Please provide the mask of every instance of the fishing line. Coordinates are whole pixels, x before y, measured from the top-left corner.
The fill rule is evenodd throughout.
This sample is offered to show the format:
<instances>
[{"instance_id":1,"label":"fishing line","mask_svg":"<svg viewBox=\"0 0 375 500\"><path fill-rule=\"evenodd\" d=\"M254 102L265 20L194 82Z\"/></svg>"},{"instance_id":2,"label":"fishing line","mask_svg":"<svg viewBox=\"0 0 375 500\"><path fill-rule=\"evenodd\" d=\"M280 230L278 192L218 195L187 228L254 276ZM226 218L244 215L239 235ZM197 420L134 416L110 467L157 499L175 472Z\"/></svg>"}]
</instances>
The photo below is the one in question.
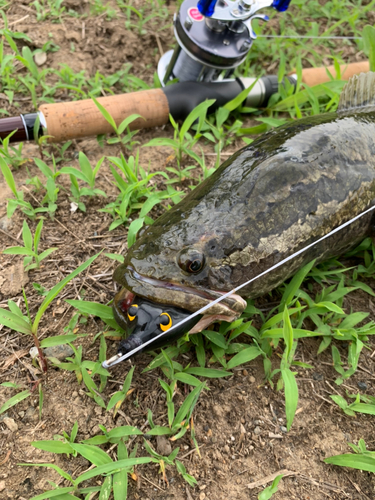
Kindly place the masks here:
<instances>
[{"instance_id":1,"label":"fishing line","mask_svg":"<svg viewBox=\"0 0 375 500\"><path fill-rule=\"evenodd\" d=\"M336 40L346 40L344 39L351 40L361 40L362 38L363 37L347 36L320 36L298 35L300 34L292 35L273 35L263 34L261 35L257 35L257 38L281 38L296 39L294 38L303 39L324 39L331 40L329 39Z\"/></svg>"},{"instance_id":2,"label":"fishing line","mask_svg":"<svg viewBox=\"0 0 375 500\"><path fill-rule=\"evenodd\" d=\"M214 301L200 309L170 328L165 332L163 332L123 355L117 355L102 363L103 368L109 368L130 357L134 354L168 333L169 334L174 329L182 325L191 319L203 313L214 305L220 302L256 280L281 266L307 250L348 226L354 222L375 209L375 204L373 206L346 222L331 231L314 242L301 249L277 263L263 272L216 299Z\"/></svg>"}]
</instances>

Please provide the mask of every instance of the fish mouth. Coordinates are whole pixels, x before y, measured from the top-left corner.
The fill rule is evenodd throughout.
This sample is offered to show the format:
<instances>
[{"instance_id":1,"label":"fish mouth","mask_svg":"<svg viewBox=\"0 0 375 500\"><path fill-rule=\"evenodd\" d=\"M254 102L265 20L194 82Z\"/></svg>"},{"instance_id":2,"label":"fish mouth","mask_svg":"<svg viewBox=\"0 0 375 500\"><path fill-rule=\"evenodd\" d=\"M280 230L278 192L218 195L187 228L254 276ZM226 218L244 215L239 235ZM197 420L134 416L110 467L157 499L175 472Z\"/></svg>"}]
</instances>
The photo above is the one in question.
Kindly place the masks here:
<instances>
[{"instance_id":1,"label":"fish mouth","mask_svg":"<svg viewBox=\"0 0 375 500\"><path fill-rule=\"evenodd\" d=\"M177 307L191 312L195 312L205 306L211 304L214 300L228 293L202 288L195 288L162 280L147 277L140 274L130 266L119 266L115 271L113 280L125 287L116 295L114 302L114 309L116 312L116 319L121 326L122 308L119 303L123 301L127 303L136 295L162 305L167 305ZM208 309L198 324L193 327L191 333L199 332L214 321L219 320L232 321L240 316L247 304L245 300L237 294L232 294Z\"/></svg>"}]
</instances>

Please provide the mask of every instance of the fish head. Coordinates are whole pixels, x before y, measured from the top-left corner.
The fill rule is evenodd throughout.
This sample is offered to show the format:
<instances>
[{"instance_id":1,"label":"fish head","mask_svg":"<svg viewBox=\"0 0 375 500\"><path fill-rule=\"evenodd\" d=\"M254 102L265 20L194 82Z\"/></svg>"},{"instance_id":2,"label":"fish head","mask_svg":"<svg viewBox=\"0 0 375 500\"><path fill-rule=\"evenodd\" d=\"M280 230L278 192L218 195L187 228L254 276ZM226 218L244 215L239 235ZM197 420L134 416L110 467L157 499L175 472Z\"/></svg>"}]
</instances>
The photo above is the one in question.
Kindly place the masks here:
<instances>
[{"instance_id":1,"label":"fish head","mask_svg":"<svg viewBox=\"0 0 375 500\"><path fill-rule=\"evenodd\" d=\"M156 304L168 305L179 309L195 312L231 290L229 266L222 265L225 257L223 250L223 234L209 233L204 229L211 226L203 223L191 227L191 220L184 222L184 215L175 210L168 212L168 217L162 216L142 234L128 252L123 263L114 271L114 280L124 288L121 297L123 307L126 302L123 297L136 296L149 300ZM245 300L238 295L233 294L205 311L204 323L196 325L193 331L199 331L215 320L222 319L230 321L238 317L246 306ZM117 321L121 323L122 307L116 305L117 298L115 302Z\"/></svg>"}]
</instances>

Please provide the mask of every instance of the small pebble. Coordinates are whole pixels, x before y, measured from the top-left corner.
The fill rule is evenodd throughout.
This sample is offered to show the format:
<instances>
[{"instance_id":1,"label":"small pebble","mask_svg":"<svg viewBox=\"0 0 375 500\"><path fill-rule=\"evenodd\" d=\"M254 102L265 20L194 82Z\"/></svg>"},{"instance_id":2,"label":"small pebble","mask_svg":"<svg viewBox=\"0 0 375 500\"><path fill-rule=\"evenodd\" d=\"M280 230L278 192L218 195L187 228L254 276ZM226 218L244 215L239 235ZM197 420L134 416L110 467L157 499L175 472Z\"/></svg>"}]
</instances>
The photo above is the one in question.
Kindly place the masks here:
<instances>
[{"instance_id":1,"label":"small pebble","mask_svg":"<svg viewBox=\"0 0 375 500\"><path fill-rule=\"evenodd\" d=\"M258 427L255 427L254 432L255 435L257 435L261 434L261 430L260 427L256 426Z\"/></svg>"},{"instance_id":2,"label":"small pebble","mask_svg":"<svg viewBox=\"0 0 375 500\"><path fill-rule=\"evenodd\" d=\"M0 219L0 228L5 231L9 230L12 226L13 224L11 219L6 216L5 216L1 218Z\"/></svg>"},{"instance_id":3,"label":"small pebble","mask_svg":"<svg viewBox=\"0 0 375 500\"><path fill-rule=\"evenodd\" d=\"M231 436L231 441L235 441L235 437L233 436Z\"/></svg>"},{"instance_id":4,"label":"small pebble","mask_svg":"<svg viewBox=\"0 0 375 500\"><path fill-rule=\"evenodd\" d=\"M203 492L201 492L199 496L199 500L204 500L206 498L206 494Z\"/></svg>"},{"instance_id":5,"label":"small pebble","mask_svg":"<svg viewBox=\"0 0 375 500\"><path fill-rule=\"evenodd\" d=\"M0 481L0 492L4 490L6 486L5 483L5 481Z\"/></svg>"},{"instance_id":6,"label":"small pebble","mask_svg":"<svg viewBox=\"0 0 375 500\"><path fill-rule=\"evenodd\" d=\"M253 376L249 376L248 380L250 384L251 382L251 384L255 383L255 377Z\"/></svg>"},{"instance_id":7,"label":"small pebble","mask_svg":"<svg viewBox=\"0 0 375 500\"><path fill-rule=\"evenodd\" d=\"M280 428L281 432L286 433L287 433L287 428L284 426L280 426Z\"/></svg>"},{"instance_id":8,"label":"small pebble","mask_svg":"<svg viewBox=\"0 0 375 500\"><path fill-rule=\"evenodd\" d=\"M361 390L365 391L369 388L368 387L367 383L363 382L364 381L360 381L356 383Z\"/></svg>"},{"instance_id":9,"label":"small pebble","mask_svg":"<svg viewBox=\"0 0 375 500\"><path fill-rule=\"evenodd\" d=\"M255 424L256 426L261 424L264 423L260 420L255 420L254 422L254 426Z\"/></svg>"},{"instance_id":10,"label":"small pebble","mask_svg":"<svg viewBox=\"0 0 375 500\"><path fill-rule=\"evenodd\" d=\"M73 355L74 353L73 349L68 345L59 345L57 346L49 347L43 350L46 357L52 357L56 358L61 361L62 361L68 357Z\"/></svg>"},{"instance_id":11,"label":"small pebble","mask_svg":"<svg viewBox=\"0 0 375 500\"><path fill-rule=\"evenodd\" d=\"M171 454L172 452L172 447L170 442L166 437L161 435L162 436L157 436L157 446L156 448L158 453L163 456L167 456Z\"/></svg>"},{"instance_id":12,"label":"small pebble","mask_svg":"<svg viewBox=\"0 0 375 500\"><path fill-rule=\"evenodd\" d=\"M9 418L4 418L4 420L3 421L10 431L15 432L18 430L18 426L14 419L7 417Z\"/></svg>"},{"instance_id":13,"label":"small pebble","mask_svg":"<svg viewBox=\"0 0 375 500\"><path fill-rule=\"evenodd\" d=\"M32 422L38 420L38 413L34 407L32 406L30 406L26 411L24 418L25 421L29 421Z\"/></svg>"},{"instance_id":14,"label":"small pebble","mask_svg":"<svg viewBox=\"0 0 375 500\"><path fill-rule=\"evenodd\" d=\"M247 376L248 374L248 372L245 368L242 372L243 376Z\"/></svg>"},{"instance_id":15,"label":"small pebble","mask_svg":"<svg viewBox=\"0 0 375 500\"><path fill-rule=\"evenodd\" d=\"M223 449L224 449L224 451L225 453L229 453L230 451L230 449L228 445L226 444Z\"/></svg>"},{"instance_id":16,"label":"small pebble","mask_svg":"<svg viewBox=\"0 0 375 500\"><path fill-rule=\"evenodd\" d=\"M75 390L72 394L72 398L74 398L78 397L78 392L76 391Z\"/></svg>"}]
</instances>

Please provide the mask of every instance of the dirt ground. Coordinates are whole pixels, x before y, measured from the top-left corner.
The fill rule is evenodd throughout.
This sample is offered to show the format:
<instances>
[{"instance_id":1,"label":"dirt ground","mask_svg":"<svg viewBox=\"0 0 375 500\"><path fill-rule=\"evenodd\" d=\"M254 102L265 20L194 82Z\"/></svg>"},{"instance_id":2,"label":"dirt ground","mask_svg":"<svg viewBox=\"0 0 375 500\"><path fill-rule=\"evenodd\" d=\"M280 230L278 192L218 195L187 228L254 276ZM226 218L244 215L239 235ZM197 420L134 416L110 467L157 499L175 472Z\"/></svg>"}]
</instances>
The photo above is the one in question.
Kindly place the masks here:
<instances>
[{"instance_id":1,"label":"dirt ground","mask_svg":"<svg viewBox=\"0 0 375 500\"><path fill-rule=\"evenodd\" d=\"M284 396L264 383L264 371L260 358L237 369L231 378L207 381L210 389L202 394L195 409L196 436L200 447L201 459L187 434L171 447L180 446L179 459L198 482L198 488L189 487L174 468L167 468L168 486L164 484L155 464L136 467L137 481L130 479L128 498L150 500L235 500L255 499L269 481L269 476L282 471L285 475L274 498L278 500L375 499L375 478L370 473L324 465L324 457L351 451L346 443L364 439L369 450L375 449L374 416L358 414L356 418L346 416L332 401L328 395L360 392L375 396L374 342L370 340L370 349L364 349L356 374L339 387L334 383L336 375L329 350L317 356L319 340L299 340L296 359L314 365L312 370L299 369L297 378L300 397L296 417L290 432L286 432ZM116 426L133 425L147 431L146 411L151 407L155 422L165 425L167 421L165 401L158 380L164 374L157 370L145 374L141 373L153 357L143 353L134 360L136 366L132 386L134 390L115 417L95 404L77 382L76 374L51 368L43 381L44 399L42 417L39 421L38 391L0 416L0 499L27 500L50 488L49 480L66 486L55 471L40 467L21 467L17 464L53 463L77 477L90 466L83 457L70 459L35 449L29 444L33 441L51 439L64 430L70 432L74 422L78 422L78 441L100 434L99 423L109 429ZM124 28L122 18L107 21L105 16L78 18L63 16L63 25L45 21L39 25L29 2L13 2L7 13L9 23L27 16L16 28L31 37L33 49L40 47L52 37L60 51L48 53L47 66L56 68L67 62L76 72L84 70L91 76L98 70L104 74L111 74L127 63L132 63L131 73L150 84L160 53L155 46L167 51L174 42L171 28L154 35L141 36ZM61 190L55 220L45 219L40 250L52 247L58 248L38 269L23 275L21 257L0 255L0 307L6 307L10 298L23 308L22 284L29 300L30 314L34 315L42 300L31 284L37 283L49 289L87 259L99 251L123 254L126 249L126 232L122 226L109 233L110 216L96 211L109 201L98 198L87 204L87 213L70 211L69 193ZM111 276L116 263L101 255L88 270L77 277L51 305L40 326L40 339L62 334L74 312L64 299L83 298L105 304L113 298L114 291ZM0 326L0 382L11 381L32 389L43 376L32 364L28 351L34 345L29 337ZM10 221L6 217L6 199L12 193L0 177L0 249L20 244L23 216L18 210ZM67 152L67 161L59 165L78 166L77 153L82 150L93 164L103 155L120 155L117 145L100 148L95 138L73 142ZM78 331L89 335L74 344L83 346L84 359L98 359L99 343L93 339L104 328L99 318L90 318ZM43 196L25 183L27 177L41 174L31 159L14 173L18 189L24 189L26 199L36 207ZM162 170L166 165L171 151L166 148L141 148L140 164L147 168ZM375 305L370 297L360 290L347 296L344 302L345 311L370 311L370 319L375 320ZM112 376L103 394L106 403L123 382L132 363L126 362L112 369ZM108 160L98 175L98 187L114 200L116 195L108 174ZM172 128L167 126L162 129L140 132L137 137L142 145L154 137L172 136ZM64 4L81 14L88 12L88 3L77 0L67 0ZM273 297L259 298L258 305L266 309L280 297L275 291ZM0 406L14 394L14 390L0 387ZM25 156L39 157L38 148L33 144L25 144ZM22 103L22 112L31 111L31 101L23 97L14 101ZM195 352L184 354L181 362L196 364ZM20 111L3 99L0 104L12 115ZM14 419L17 429L10 430L4 422L4 416ZM116 342L108 340L108 357L116 352ZM181 385L175 403L184 400L186 388ZM241 145L238 140L224 154L236 151ZM276 352L273 357L274 367L278 366L280 360ZM138 455L145 455L140 437ZM340 345L340 352L346 359L346 349ZM176 6L170 2L171 17ZM33 233L37 223L29 222ZM156 439L150 438L152 445L157 448ZM61 89L60 100L67 98ZM72 41L76 51L70 52Z\"/></svg>"}]
</instances>

